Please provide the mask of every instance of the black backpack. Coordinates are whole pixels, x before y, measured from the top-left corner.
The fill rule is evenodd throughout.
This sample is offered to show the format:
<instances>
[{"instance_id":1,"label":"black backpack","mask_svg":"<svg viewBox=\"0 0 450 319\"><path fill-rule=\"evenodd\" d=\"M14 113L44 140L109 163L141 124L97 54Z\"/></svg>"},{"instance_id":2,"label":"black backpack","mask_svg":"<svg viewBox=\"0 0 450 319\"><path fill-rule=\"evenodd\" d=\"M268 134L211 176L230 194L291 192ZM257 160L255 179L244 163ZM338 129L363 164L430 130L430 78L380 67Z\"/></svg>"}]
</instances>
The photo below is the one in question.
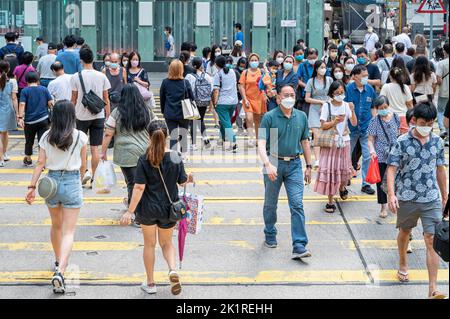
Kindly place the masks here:
<instances>
[{"instance_id":1,"label":"black backpack","mask_svg":"<svg viewBox=\"0 0 450 319\"><path fill-rule=\"evenodd\" d=\"M83 93L82 103L86 109L87 108L91 113L91 114L96 115L98 114L105 108L106 104L104 101L91 90L87 93L85 87L81 72L78 72L78 74Z\"/></svg>"},{"instance_id":2,"label":"black backpack","mask_svg":"<svg viewBox=\"0 0 450 319\"><path fill-rule=\"evenodd\" d=\"M17 54L17 48L19 47L17 44L16 47L12 50L14 51L10 51L6 46L1 49L3 54L3 60L9 63L11 73L15 71L14 70L19 64L19 60Z\"/></svg>"},{"instance_id":3,"label":"black backpack","mask_svg":"<svg viewBox=\"0 0 450 319\"><path fill-rule=\"evenodd\" d=\"M437 226L436 224L435 233L433 247L436 252L445 262L449 262L449 220L444 218ZM446 208L445 206L444 214L448 216L449 211L449 207L450 201L447 201Z\"/></svg>"}]
</instances>

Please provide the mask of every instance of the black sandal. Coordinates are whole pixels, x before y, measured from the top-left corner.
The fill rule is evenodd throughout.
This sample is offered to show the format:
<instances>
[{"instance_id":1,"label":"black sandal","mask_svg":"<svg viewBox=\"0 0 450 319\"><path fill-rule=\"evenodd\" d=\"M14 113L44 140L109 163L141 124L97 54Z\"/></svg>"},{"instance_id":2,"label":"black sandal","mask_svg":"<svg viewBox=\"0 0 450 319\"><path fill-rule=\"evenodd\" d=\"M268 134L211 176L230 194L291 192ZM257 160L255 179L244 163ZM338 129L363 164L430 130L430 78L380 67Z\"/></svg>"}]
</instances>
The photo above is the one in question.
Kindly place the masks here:
<instances>
[{"instance_id":1,"label":"black sandal","mask_svg":"<svg viewBox=\"0 0 450 319\"><path fill-rule=\"evenodd\" d=\"M343 191L340 191L340 197L342 200L346 200L348 199L348 195L349 193L347 189L345 187Z\"/></svg>"},{"instance_id":2,"label":"black sandal","mask_svg":"<svg viewBox=\"0 0 450 319\"><path fill-rule=\"evenodd\" d=\"M325 210L325 212L332 214L335 213L336 209L336 205L332 204L327 204Z\"/></svg>"}]
</instances>

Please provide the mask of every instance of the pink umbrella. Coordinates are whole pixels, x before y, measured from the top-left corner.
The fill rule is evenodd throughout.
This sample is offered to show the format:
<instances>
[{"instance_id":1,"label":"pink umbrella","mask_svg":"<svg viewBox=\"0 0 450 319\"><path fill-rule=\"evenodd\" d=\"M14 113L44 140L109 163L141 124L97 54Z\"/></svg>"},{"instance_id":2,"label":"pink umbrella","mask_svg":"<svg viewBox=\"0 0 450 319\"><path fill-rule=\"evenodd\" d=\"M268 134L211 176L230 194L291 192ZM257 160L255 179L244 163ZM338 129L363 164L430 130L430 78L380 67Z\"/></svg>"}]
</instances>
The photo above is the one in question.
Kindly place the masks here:
<instances>
[{"instance_id":1,"label":"pink umbrella","mask_svg":"<svg viewBox=\"0 0 450 319\"><path fill-rule=\"evenodd\" d=\"M187 217L189 210L190 212L190 208L188 205L186 195L186 186L184 189L184 194L182 198L186 206L186 212L183 217L179 223L178 228L178 246L179 250L180 270L182 267L182 263L184 255L184 251L186 238L188 230L188 221Z\"/></svg>"}]
</instances>

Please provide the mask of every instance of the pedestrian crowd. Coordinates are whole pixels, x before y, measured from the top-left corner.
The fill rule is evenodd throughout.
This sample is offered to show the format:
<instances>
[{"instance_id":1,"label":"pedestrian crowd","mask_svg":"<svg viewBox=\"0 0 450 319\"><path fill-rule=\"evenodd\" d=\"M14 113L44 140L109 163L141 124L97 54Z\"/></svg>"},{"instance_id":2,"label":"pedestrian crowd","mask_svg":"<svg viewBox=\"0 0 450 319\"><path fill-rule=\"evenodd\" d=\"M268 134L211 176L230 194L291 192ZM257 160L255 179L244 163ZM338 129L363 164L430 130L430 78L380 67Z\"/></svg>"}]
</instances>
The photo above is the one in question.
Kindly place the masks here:
<instances>
[{"instance_id":1,"label":"pedestrian crowd","mask_svg":"<svg viewBox=\"0 0 450 319\"><path fill-rule=\"evenodd\" d=\"M171 27L165 27L166 40L164 44L168 65L168 74L158 90L163 121L154 115L155 104L150 81L138 52L104 54L101 69L94 68L94 53L83 39L70 35L65 38L63 46L37 38L38 49L35 55L16 44L14 32L6 34L7 45L0 50L0 168L8 161L8 133L21 126L25 135L24 166L35 168L26 199L31 205L44 167L58 184L56 193L46 201L52 220L51 238L55 254L55 272L52 282L55 292L64 292L64 275L73 242L76 222L82 203L82 186L91 188L98 164L108 159L107 150L113 148L113 162L121 168L127 185L126 210L120 222L141 227L144 238L144 262L148 278L141 288L149 293L156 293L153 272L157 236L169 268L169 278L174 295L181 292L180 278L175 269L175 249L172 243L172 234L176 222L167 216L179 200L177 186L193 182L193 176L185 172L184 165L189 162L189 152L214 148L234 154L243 146L246 150L254 148L264 167L264 205L263 210L265 245L270 248L277 248L277 206L280 189L284 182L291 212L292 259L310 258L303 202L304 186L314 181L314 192L328 197L323 211L332 215L337 210L336 195L343 201L349 198L349 187L361 171L361 192L369 196L377 195L381 218L389 217L389 211L397 215L398 241L400 260L397 276L402 283L409 280L407 257L412 230L421 219L427 252L427 265L429 273L429 298L445 297L436 287L439 257L433 250L435 227L441 220L448 196L444 145L448 145L449 91L449 42L435 49L430 59L425 36L419 35L412 42L406 29L398 35L381 43L373 28L369 27L363 45L358 48L336 30L332 30L327 21L325 25L326 52L320 58L318 49L308 46L300 39L289 53L278 49L267 59L255 53L247 52L241 25L236 23L236 35L232 50L224 50L224 44L203 48L199 57L195 42L183 42L178 57ZM208 135L204 119L207 113L212 114L220 134L216 142ZM32 154L36 135L39 142L39 159L33 166ZM374 190L370 174L375 169L381 175ZM238 135L247 136L243 144L238 144ZM439 134L432 132L437 119ZM88 148L91 156L90 168L87 161ZM194 115L186 111L190 107L194 108Z\"/></svg>"}]
</instances>

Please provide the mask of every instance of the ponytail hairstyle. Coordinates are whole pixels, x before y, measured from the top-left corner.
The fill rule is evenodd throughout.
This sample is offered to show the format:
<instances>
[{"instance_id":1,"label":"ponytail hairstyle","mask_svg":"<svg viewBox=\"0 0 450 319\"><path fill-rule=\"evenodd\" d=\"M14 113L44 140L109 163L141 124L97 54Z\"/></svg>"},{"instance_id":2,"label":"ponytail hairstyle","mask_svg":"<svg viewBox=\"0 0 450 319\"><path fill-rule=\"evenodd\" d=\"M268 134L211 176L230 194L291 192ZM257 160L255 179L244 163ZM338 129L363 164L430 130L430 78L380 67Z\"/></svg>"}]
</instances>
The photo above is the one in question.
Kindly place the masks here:
<instances>
[{"instance_id":1,"label":"ponytail hairstyle","mask_svg":"<svg viewBox=\"0 0 450 319\"><path fill-rule=\"evenodd\" d=\"M395 67L391 69L390 74L391 78L395 80L395 81L400 87L403 94L406 94L404 82L404 74L402 69L397 67Z\"/></svg>"},{"instance_id":2,"label":"ponytail hairstyle","mask_svg":"<svg viewBox=\"0 0 450 319\"><path fill-rule=\"evenodd\" d=\"M8 80L8 76L7 75L10 69L10 66L8 62L6 61L0 61L0 90L3 90L5 87Z\"/></svg>"},{"instance_id":3,"label":"ponytail hairstyle","mask_svg":"<svg viewBox=\"0 0 450 319\"><path fill-rule=\"evenodd\" d=\"M76 126L76 122L75 109L74 105L68 100L61 100L56 103L52 108L53 112L52 113L51 126L49 132L47 136L49 144L63 151L67 151L71 146L73 142L73 133Z\"/></svg>"},{"instance_id":4,"label":"ponytail hairstyle","mask_svg":"<svg viewBox=\"0 0 450 319\"><path fill-rule=\"evenodd\" d=\"M159 167L163 159L165 154L166 144L166 140L168 136L168 130L165 122L161 120L155 120L149 123L148 132L150 137L150 141L149 146L147 150L147 158L151 165L155 168Z\"/></svg>"},{"instance_id":5,"label":"ponytail hairstyle","mask_svg":"<svg viewBox=\"0 0 450 319\"><path fill-rule=\"evenodd\" d=\"M218 56L215 61L216 66L224 70L222 71L226 74L228 74L230 70L227 66L226 68L226 60L225 56L221 55L222 56Z\"/></svg>"},{"instance_id":6,"label":"ponytail hairstyle","mask_svg":"<svg viewBox=\"0 0 450 319\"><path fill-rule=\"evenodd\" d=\"M192 61L192 65L194 69L198 71L198 70L202 70L203 68L203 62L202 58L198 57L195 57Z\"/></svg>"}]
</instances>

